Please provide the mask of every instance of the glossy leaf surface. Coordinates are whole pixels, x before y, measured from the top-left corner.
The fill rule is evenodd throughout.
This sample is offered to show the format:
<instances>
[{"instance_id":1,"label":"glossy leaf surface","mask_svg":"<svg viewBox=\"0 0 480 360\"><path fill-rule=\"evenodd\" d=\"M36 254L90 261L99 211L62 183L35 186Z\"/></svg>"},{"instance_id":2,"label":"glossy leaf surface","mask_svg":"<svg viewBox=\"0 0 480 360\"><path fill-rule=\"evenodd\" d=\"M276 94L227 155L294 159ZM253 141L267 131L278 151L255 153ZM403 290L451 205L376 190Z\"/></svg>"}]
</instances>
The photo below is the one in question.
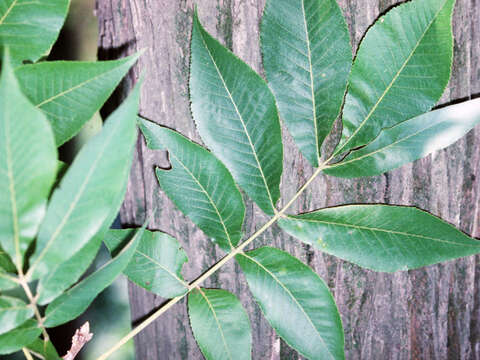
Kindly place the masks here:
<instances>
[{"instance_id":1,"label":"glossy leaf surface","mask_svg":"<svg viewBox=\"0 0 480 360\"><path fill-rule=\"evenodd\" d=\"M191 47L190 90L193 117L203 141L228 168L236 181L264 212L273 215L275 203L280 197L279 186L282 169L283 148L279 121L274 98L267 85L251 68L213 38L204 30L195 14L193 24Z\"/></svg>"},{"instance_id":2,"label":"glossy leaf surface","mask_svg":"<svg viewBox=\"0 0 480 360\"><path fill-rule=\"evenodd\" d=\"M474 254L480 253L480 241L474 240L442 220L428 213L413 207L381 205L348 205L325 209L280 220L279 225L290 234L322 251L375 271L390 272L413 269L441 262Z\"/></svg>"},{"instance_id":3,"label":"glossy leaf surface","mask_svg":"<svg viewBox=\"0 0 480 360\"><path fill-rule=\"evenodd\" d=\"M179 134L171 130L143 120L141 128L150 149L167 149L172 168L167 170L157 168L156 172L161 188L182 212L189 216L196 225L225 251L227 252L237 245L242 235L241 231L245 210L242 197L231 175L221 162L210 152Z\"/></svg>"},{"instance_id":4,"label":"glossy leaf surface","mask_svg":"<svg viewBox=\"0 0 480 360\"><path fill-rule=\"evenodd\" d=\"M349 32L341 11L335 0L269 0L266 4L262 20L261 42L264 68L271 88L275 95L282 118L303 154L314 167L318 166L322 142L330 131L334 121L339 114L345 91L352 60Z\"/></svg>"},{"instance_id":5,"label":"glossy leaf surface","mask_svg":"<svg viewBox=\"0 0 480 360\"><path fill-rule=\"evenodd\" d=\"M0 244L2 248L10 257L17 267L21 267L23 263L23 257L29 245L35 236L44 215L48 196L55 177L57 166L57 154L52 131L44 115L30 103L21 92L7 54L3 61L0 82L0 210Z\"/></svg>"},{"instance_id":6,"label":"glossy leaf surface","mask_svg":"<svg viewBox=\"0 0 480 360\"><path fill-rule=\"evenodd\" d=\"M47 54L55 41L64 22L69 6L69 0L0 0L0 45L9 47L12 54L13 61L17 64L25 60L37 61L42 56Z\"/></svg>"},{"instance_id":7,"label":"glossy leaf surface","mask_svg":"<svg viewBox=\"0 0 480 360\"><path fill-rule=\"evenodd\" d=\"M342 140L335 153L344 152L359 146L367 144L377 136L382 128L389 127L430 110L442 94L449 80L452 61L453 45L451 18L455 0L414 0L395 7L384 16L380 17L367 33L361 44L354 62L349 80L348 92L343 113L343 129Z\"/></svg>"},{"instance_id":8,"label":"glossy leaf surface","mask_svg":"<svg viewBox=\"0 0 480 360\"><path fill-rule=\"evenodd\" d=\"M0 296L0 334L5 333L17 327L34 315L33 308L29 306L21 300L13 297L7 296Z\"/></svg>"},{"instance_id":9,"label":"glossy leaf surface","mask_svg":"<svg viewBox=\"0 0 480 360\"><path fill-rule=\"evenodd\" d=\"M247 315L240 301L232 294L225 290L217 289L195 289L188 295L188 310L190 321L194 336L203 354L207 360L246 360L251 359L252 338L249 320Z\"/></svg>"},{"instance_id":10,"label":"glossy leaf surface","mask_svg":"<svg viewBox=\"0 0 480 360\"><path fill-rule=\"evenodd\" d=\"M137 59L139 55L135 55L114 61L82 62L65 61L47 62L22 66L16 69L15 73L19 80L22 90L33 104L44 112L50 122L54 132L57 146L61 145L74 136L104 103L112 93L120 81Z\"/></svg>"},{"instance_id":11,"label":"glossy leaf surface","mask_svg":"<svg viewBox=\"0 0 480 360\"><path fill-rule=\"evenodd\" d=\"M35 320L31 319L26 321L23 325L6 333L0 335L0 355L10 354L19 350L23 347L30 344L38 338L42 331Z\"/></svg>"},{"instance_id":12,"label":"glossy leaf surface","mask_svg":"<svg viewBox=\"0 0 480 360\"><path fill-rule=\"evenodd\" d=\"M141 238L145 227L142 227L136 231L135 235L114 258L90 275L49 304L46 310L44 325L47 327L53 327L67 322L75 318L84 312L97 295L112 283L122 272L127 266L133 256Z\"/></svg>"},{"instance_id":13,"label":"glossy leaf surface","mask_svg":"<svg viewBox=\"0 0 480 360\"><path fill-rule=\"evenodd\" d=\"M266 318L279 335L292 347L304 356L310 359L344 359L344 340L341 320L333 298L323 280L310 268L289 254L275 248L263 247L237 256L236 258L245 274L250 289Z\"/></svg>"},{"instance_id":14,"label":"glossy leaf surface","mask_svg":"<svg viewBox=\"0 0 480 360\"><path fill-rule=\"evenodd\" d=\"M344 160L325 169L324 172L331 175L350 178L355 177L378 175L423 157L433 152L449 146L462 137L477 124L480 122L480 98L436 110L419 116L382 131L376 139L366 146L350 153Z\"/></svg>"},{"instance_id":15,"label":"glossy leaf surface","mask_svg":"<svg viewBox=\"0 0 480 360\"><path fill-rule=\"evenodd\" d=\"M187 286L181 274L183 265L188 261L187 256L177 239L158 231L153 232L145 230L133 257L123 273L133 282L149 291L166 298L171 298L183 294L187 291ZM106 235L104 241L110 251L114 251L134 234L134 229L115 230L111 229Z\"/></svg>"},{"instance_id":16,"label":"glossy leaf surface","mask_svg":"<svg viewBox=\"0 0 480 360\"><path fill-rule=\"evenodd\" d=\"M116 197L123 188L125 179L128 176L132 160L133 146L135 142L137 133L136 124L140 85L136 85L131 94L117 110L108 118L101 132L92 139L83 147L62 179L60 187L55 190L50 201L45 218L40 228L35 251L32 257L30 272L35 278L46 275L82 248L99 230L116 205L117 201Z\"/></svg>"}]
</instances>

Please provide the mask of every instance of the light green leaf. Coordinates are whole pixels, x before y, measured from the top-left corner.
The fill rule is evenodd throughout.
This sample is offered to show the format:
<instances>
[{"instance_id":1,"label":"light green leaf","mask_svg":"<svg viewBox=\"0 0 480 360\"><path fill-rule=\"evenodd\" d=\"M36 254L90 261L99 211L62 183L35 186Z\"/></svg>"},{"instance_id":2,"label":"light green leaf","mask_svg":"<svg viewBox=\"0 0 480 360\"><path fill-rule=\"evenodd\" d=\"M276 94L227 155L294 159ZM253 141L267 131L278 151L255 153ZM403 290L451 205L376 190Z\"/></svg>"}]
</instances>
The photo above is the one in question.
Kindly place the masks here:
<instances>
[{"instance_id":1,"label":"light green leaf","mask_svg":"<svg viewBox=\"0 0 480 360\"><path fill-rule=\"evenodd\" d=\"M242 226L245 210L242 197L231 175L221 162L211 153L176 132L147 121L142 121L141 129L145 137L149 148L158 150L167 148L172 168L167 170L157 168L156 173L161 187L178 208L189 217L202 231L227 252L237 245L242 236Z\"/></svg>"},{"instance_id":2,"label":"light green leaf","mask_svg":"<svg viewBox=\"0 0 480 360\"><path fill-rule=\"evenodd\" d=\"M203 354L207 360L244 360L251 359L252 339L250 325L248 317L240 301L232 294L225 290L215 289L199 289L192 290L188 297L188 310L190 321L194 336Z\"/></svg>"},{"instance_id":3,"label":"light green leaf","mask_svg":"<svg viewBox=\"0 0 480 360\"><path fill-rule=\"evenodd\" d=\"M40 223L44 215L48 196L55 177L57 166L57 154L51 129L44 115L29 102L21 92L10 63L6 49L0 80L0 227L0 244L2 248L10 257L17 267L22 267L24 254L37 232Z\"/></svg>"},{"instance_id":4,"label":"light green leaf","mask_svg":"<svg viewBox=\"0 0 480 360\"><path fill-rule=\"evenodd\" d=\"M135 235L114 258L105 264L99 269L87 277L49 304L46 310L44 324L47 327L54 327L67 322L75 318L84 312L97 295L112 283L122 272L126 267L132 258L143 234L146 224L142 228L138 229Z\"/></svg>"},{"instance_id":5,"label":"light green leaf","mask_svg":"<svg viewBox=\"0 0 480 360\"><path fill-rule=\"evenodd\" d=\"M46 62L30 65L20 66L15 72L24 93L35 106L42 110L51 123L55 136L57 146L61 145L78 133L82 127L106 101L120 81L135 62L139 55L135 55L118 60L112 61L86 62L61 61L55 62Z\"/></svg>"},{"instance_id":6,"label":"light green leaf","mask_svg":"<svg viewBox=\"0 0 480 360\"><path fill-rule=\"evenodd\" d=\"M15 274L11 274L6 272L2 269L0 267L0 290L6 290L14 288L18 286L20 285L15 281Z\"/></svg>"},{"instance_id":7,"label":"light green leaf","mask_svg":"<svg viewBox=\"0 0 480 360\"><path fill-rule=\"evenodd\" d=\"M30 352L38 358L41 359L42 356L44 360L61 360L61 359L51 341L46 342L40 338L38 338L33 342L26 347Z\"/></svg>"},{"instance_id":8,"label":"light green leaf","mask_svg":"<svg viewBox=\"0 0 480 360\"><path fill-rule=\"evenodd\" d=\"M40 335L42 331L35 320L31 319L25 322L24 324L17 328L6 333L0 335L0 355L4 355L8 354L13 353L30 344Z\"/></svg>"},{"instance_id":9,"label":"light green leaf","mask_svg":"<svg viewBox=\"0 0 480 360\"><path fill-rule=\"evenodd\" d=\"M117 197L123 187L131 165L133 149L137 134L136 119L140 89L140 83L133 89L131 94L117 110L108 118L101 132L91 140L83 147L62 179L60 185L53 194L48 207L46 216L40 228L35 251L32 256L31 266L27 275L36 278L42 277L55 270L55 268L80 250L99 230L106 219L116 207Z\"/></svg>"},{"instance_id":10,"label":"light green leaf","mask_svg":"<svg viewBox=\"0 0 480 360\"><path fill-rule=\"evenodd\" d=\"M213 38L203 29L196 13L194 14L191 47L190 89L193 117L203 141L226 166L236 181L264 212L270 215L274 213L275 204L280 197L279 186L282 170L283 147L279 122L274 98L267 85L251 68Z\"/></svg>"},{"instance_id":11,"label":"light green leaf","mask_svg":"<svg viewBox=\"0 0 480 360\"><path fill-rule=\"evenodd\" d=\"M474 240L442 220L428 213L413 207L381 205L348 205L325 209L280 220L279 224L281 228L304 242L312 245L322 251L372 270L386 272L414 269L444 261L480 253L480 241Z\"/></svg>"},{"instance_id":12,"label":"light green leaf","mask_svg":"<svg viewBox=\"0 0 480 360\"><path fill-rule=\"evenodd\" d=\"M450 78L453 49L451 18L455 0L414 0L395 7L373 25L367 33L358 50L349 80L348 92L343 113L343 131L341 143L337 148L336 153L344 152L368 143L377 136L382 128L389 127L430 110L442 94Z\"/></svg>"},{"instance_id":13,"label":"light green leaf","mask_svg":"<svg viewBox=\"0 0 480 360\"><path fill-rule=\"evenodd\" d=\"M449 146L462 137L477 124L480 122L480 98L436 110L419 116L403 122L390 128L382 130L377 138L366 146L350 153L345 159L338 163L327 167L324 171L327 174L347 178L378 175L423 157L433 152Z\"/></svg>"},{"instance_id":14,"label":"light green leaf","mask_svg":"<svg viewBox=\"0 0 480 360\"><path fill-rule=\"evenodd\" d=\"M0 296L0 334L5 333L17 327L22 324L34 315L33 308L21 300L13 297L7 296Z\"/></svg>"},{"instance_id":15,"label":"light green leaf","mask_svg":"<svg viewBox=\"0 0 480 360\"><path fill-rule=\"evenodd\" d=\"M331 130L334 121L339 114L346 88L348 76L352 61L352 52L348 29L340 9L335 0L268 0L263 13L261 39L264 67L269 84L276 98L281 116L303 154L314 167L318 166L322 142Z\"/></svg>"},{"instance_id":16,"label":"light green leaf","mask_svg":"<svg viewBox=\"0 0 480 360\"><path fill-rule=\"evenodd\" d=\"M125 275L133 282L149 291L166 298L172 298L183 294L188 290L186 282L182 278L181 271L184 263L188 261L187 255L178 241L174 238L164 233L157 231L153 232L145 230L134 255L124 272ZM114 230L112 229L106 235L104 241L110 251L114 251L127 240L133 236L135 229Z\"/></svg>"},{"instance_id":17,"label":"light green leaf","mask_svg":"<svg viewBox=\"0 0 480 360\"><path fill-rule=\"evenodd\" d=\"M341 320L333 298L323 280L307 266L289 254L278 249L267 247L263 247L240 255L236 258L245 274L250 289L269 323L286 342L304 356L310 359L344 359L344 338Z\"/></svg>"},{"instance_id":18,"label":"light green leaf","mask_svg":"<svg viewBox=\"0 0 480 360\"><path fill-rule=\"evenodd\" d=\"M0 0L0 47L9 47L11 50L12 58L14 63L20 63L24 60L36 61L42 56L47 55L56 39L67 15L70 0Z\"/></svg>"}]
</instances>

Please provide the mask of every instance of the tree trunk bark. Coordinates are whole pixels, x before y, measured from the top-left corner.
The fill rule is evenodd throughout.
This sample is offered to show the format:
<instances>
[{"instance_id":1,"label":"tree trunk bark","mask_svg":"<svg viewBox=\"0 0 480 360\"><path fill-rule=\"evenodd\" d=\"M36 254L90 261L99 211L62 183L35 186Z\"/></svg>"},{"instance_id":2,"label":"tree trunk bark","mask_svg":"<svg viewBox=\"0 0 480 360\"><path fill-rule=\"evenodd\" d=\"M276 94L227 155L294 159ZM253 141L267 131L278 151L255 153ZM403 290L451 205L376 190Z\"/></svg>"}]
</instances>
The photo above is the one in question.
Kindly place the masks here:
<instances>
[{"instance_id":1,"label":"tree trunk bark","mask_svg":"<svg viewBox=\"0 0 480 360\"><path fill-rule=\"evenodd\" d=\"M309 264L327 281L333 292L343 320L346 342L346 359L480 359L480 274L479 257L471 257L419 270L386 274L372 272L313 250L281 232L277 226L273 226L254 245L268 244L282 248ZM145 80L142 92L141 115L158 123L166 125L199 142L190 113L188 92L189 43L194 0L98 0L97 9L100 27L99 58L116 58L143 49L147 50L116 96L117 101L127 93L134 79L143 73ZM480 237L480 126L449 148L381 176L352 180L319 176L308 191L296 203L290 211L300 212L333 205L355 203L381 203L414 205L439 216L475 237ZM179 212L160 190L153 171L154 165L166 164L165 153L147 150L143 138L139 137L135 159L121 216L123 224L140 225L155 207L159 210L150 227L164 231L178 238L190 257L184 271L185 279L192 280L223 256L185 216ZM265 0L197 0L200 17L208 30L258 72L262 73L259 46L259 25ZM441 101L446 103L480 94L480 3L476 0L457 0L454 16L455 53L452 79ZM202 359L201 354L192 336L188 321L185 301L181 301L135 338L137 359ZM300 357L276 336L253 301L238 266L232 261L204 283L205 287L220 287L237 294L247 310L252 324L254 359L296 359ZM354 49L376 17L394 4L396 0L339 0L351 32ZM294 146L288 133L284 131L285 157L282 184L282 200L288 200L313 172ZM133 325L139 322L165 301L130 283L130 297ZM248 201L245 233L250 234L267 220L256 207Z\"/></svg>"}]
</instances>

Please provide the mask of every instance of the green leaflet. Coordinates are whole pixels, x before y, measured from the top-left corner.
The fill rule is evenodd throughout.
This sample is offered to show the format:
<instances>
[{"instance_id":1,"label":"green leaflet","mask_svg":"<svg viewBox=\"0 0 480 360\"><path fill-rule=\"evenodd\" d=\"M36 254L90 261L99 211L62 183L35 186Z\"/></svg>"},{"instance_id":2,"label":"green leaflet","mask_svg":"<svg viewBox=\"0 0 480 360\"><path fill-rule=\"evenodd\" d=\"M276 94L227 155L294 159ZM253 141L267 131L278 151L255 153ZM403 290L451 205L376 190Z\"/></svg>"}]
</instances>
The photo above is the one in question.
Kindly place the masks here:
<instances>
[{"instance_id":1,"label":"green leaflet","mask_svg":"<svg viewBox=\"0 0 480 360\"><path fill-rule=\"evenodd\" d=\"M40 57L46 55L50 50L57 37L66 17L69 5L69 0L0 0L0 47L10 47L14 64L18 64L25 60L37 61Z\"/></svg>"},{"instance_id":2,"label":"green leaflet","mask_svg":"<svg viewBox=\"0 0 480 360\"><path fill-rule=\"evenodd\" d=\"M188 260L186 253L176 239L162 232L153 232L145 230L133 257L129 264L123 272L131 281L151 292L166 298L172 298L186 293L187 289L187 285L181 274L182 267ZM134 234L134 229L115 230L111 229L106 235L104 241L110 251L114 251Z\"/></svg>"},{"instance_id":3,"label":"green leaflet","mask_svg":"<svg viewBox=\"0 0 480 360\"><path fill-rule=\"evenodd\" d=\"M343 115L343 130L342 139L335 153L339 154L368 143L377 136L381 129L392 126L429 110L437 102L444 90L450 77L453 52L453 43L451 18L455 0L414 0L394 8L381 18L370 28L360 46L351 71Z\"/></svg>"},{"instance_id":4,"label":"green leaflet","mask_svg":"<svg viewBox=\"0 0 480 360\"><path fill-rule=\"evenodd\" d=\"M66 61L48 62L22 66L16 69L15 73L18 78L22 90L32 103L44 112L51 124L54 132L57 146L61 145L78 133L82 127L106 101L120 81L138 58L139 54L113 61L83 62Z\"/></svg>"},{"instance_id":5,"label":"green leaflet","mask_svg":"<svg viewBox=\"0 0 480 360\"><path fill-rule=\"evenodd\" d=\"M0 334L3 334L17 327L22 324L34 315L33 308L29 306L21 300L13 297L5 296L0 296Z\"/></svg>"},{"instance_id":6,"label":"green leaflet","mask_svg":"<svg viewBox=\"0 0 480 360\"><path fill-rule=\"evenodd\" d=\"M6 333L0 335L0 355L3 355L13 353L19 350L23 347L30 344L38 338L42 331L35 320L31 319L26 321L23 325Z\"/></svg>"},{"instance_id":7,"label":"green leaflet","mask_svg":"<svg viewBox=\"0 0 480 360\"><path fill-rule=\"evenodd\" d=\"M172 168L168 170L157 168L156 173L161 187L169 197L181 211L191 218L196 225L225 251L228 252L237 245L242 236L242 225L245 211L245 207L240 193L230 173L214 155L176 132L147 121L142 121L141 128L150 149L167 149Z\"/></svg>"},{"instance_id":8,"label":"green leaflet","mask_svg":"<svg viewBox=\"0 0 480 360\"><path fill-rule=\"evenodd\" d=\"M140 89L140 83L133 89L131 94L124 102L107 120L101 132L85 145L63 177L59 187L55 190L50 201L45 218L40 228L28 275L38 278L46 275L78 251L98 232L105 220L115 208L117 201L116 197L123 188L125 179L129 174L132 158L133 149L137 134L136 119Z\"/></svg>"},{"instance_id":9,"label":"green leaflet","mask_svg":"<svg viewBox=\"0 0 480 360\"><path fill-rule=\"evenodd\" d=\"M193 117L203 141L226 166L236 181L264 212L270 215L274 213L275 204L280 197L279 186L282 170L283 149L280 126L274 98L267 85L252 69L207 33L202 27L195 12L193 23L191 46L190 91Z\"/></svg>"},{"instance_id":10,"label":"green leaflet","mask_svg":"<svg viewBox=\"0 0 480 360\"><path fill-rule=\"evenodd\" d=\"M480 241L474 240L442 220L428 213L413 207L381 205L348 205L324 209L280 220L279 224L282 229L306 243L311 244L320 250L356 264L360 266L377 271L390 272L413 269L441 262L474 254L480 253Z\"/></svg>"},{"instance_id":11,"label":"green leaflet","mask_svg":"<svg viewBox=\"0 0 480 360\"><path fill-rule=\"evenodd\" d=\"M14 281L16 275L5 272L4 270L0 268L0 291L2 290L6 290L14 288L18 286L18 283Z\"/></svg>"},{"instance_id":12,"label":"green leaflet","mask_svg":"<svg viewBox=\"0 0 480 360\"><path fill-rule=\"evenodd\" d=\"M366 146L350 153L345 159L338 163L327 167L324 171L327 174L347 178L378 175L423 157L435 151L448 146L462 137L477 124L480 122L480 98L436 110L419 116L403 122L390 128L382 130L377 138Z\"/></svg>"},{"instance_id":13,"label":"green leaflet","mask_svg":"<svg viewBox=\"0 0 480 360\"><path fill-rule=\"evenodd\" d=\"M215 289L201 289L199 288L192 291L188 297L188 311L191 325L194 336L203 354L207 360L246 360L251 359L252 338L249 319L240 301L232 294L225 290Z\"/></svg>"},{"instance_id":14,"label":"green leaflet","mask_svg":"<svg viewBox=\"0 0 480 360\"><path fill-rule=\"evenodd\" d=\"M16 267L15 266L12 262L10 258L6 252L0 247L0 271L3 270L9 272L14 272L16 271Z\"/></svg>"},{"instance_id":15,"label":"green leaflet","mask_svg":"<svg viewBox=\"0 0 480 360\"><path fill-rule=\"evenodd\" d=\"M51 341L46 342L41 339L42 338L38 338L26 347L32 354L41 359L38 355L42 356L46 360L61 360L61 359Z\"/></svg>"},{"instance_id":16,"label":"green leaflet","mask_svg":"<svg viewBox=\"0 0 480 360\"><path fill-rule=\"evenodd\" d=\"M313 270L286 252L270 247L263 247L240 255L236 258L245 274L250 289L252 293L270 324L276 331L290 346L309 359L344 359L344 338L341 320L333 298L325 284Z\"/></svg>"},{"instance_id":17,"label":"green leaflet","mask_svg":"<svg viewBox=\"0 0 480 360\"><path fill-rule=\"evenodd\" d=\"M92 274L87 277L49 304L46 310L44 324L47 327L54 327L63 324L75 318L85 311L85 310L100 292L110 285L122 272L127 266L133 256L145 229L146 223L143 227L137 230L135 235L115 257Z\"/></svg>"},{"instance_id":18,"label":"green leaflet","mask_svg":"<svg viewBox=\"0 0 480 360\"><path fill-rule=\"evenodd\" d=\"M267 0L262 20L261 41L264 67L270 87L275 95L282 118L303 154L315 168L319 165L320 149L323 141L330 131L334 121L339 114L343 100L352 61L352 52L348 29L340 9L335 0Z\"/></svg>"},{"instance_id":19,"label":"green leaflet","mask_svg":"<svg viewBox=\"0 0 480 360\"><path fill-rule=\"evenodd\" d=\"M17 267L22 267L24 254L37 232L38 227L44 216L48 196L54 181L57 168L57 153L54 142L53 134L44 115L29 102L21 92L10 63L8 50L5 50L0 81L0 232L0 246L10 257Z\"/></svg>"}]
</instances>

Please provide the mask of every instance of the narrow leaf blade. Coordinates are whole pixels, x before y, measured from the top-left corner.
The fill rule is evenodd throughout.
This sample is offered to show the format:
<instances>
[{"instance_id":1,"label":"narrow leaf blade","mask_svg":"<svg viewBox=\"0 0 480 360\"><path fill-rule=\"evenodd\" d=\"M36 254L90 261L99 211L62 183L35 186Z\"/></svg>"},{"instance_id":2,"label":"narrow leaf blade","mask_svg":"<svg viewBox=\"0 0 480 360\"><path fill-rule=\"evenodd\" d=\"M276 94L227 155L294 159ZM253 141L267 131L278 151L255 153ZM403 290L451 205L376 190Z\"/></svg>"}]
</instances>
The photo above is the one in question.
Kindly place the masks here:
<instances>
[{"instance_id":1,"label":"narrow leaf blade","mask_svg":"<svg viewBox=\"0 0 480 360\"><path fill-rule=\"evenodd\" d=\"M34 278L45 276L78 251L98 232L105 220L116 206L117 201L116 197L123 188L125 179L129 174L132 158L133 149L137 134L136 119L140 89L140 84L137 84L130 95L124 102L107 120L101 132L84 146L62 179L60 187L55 190L50 201L45 218L40 228L35 251L32 256L31 267L28 274Z\"/></svg>"},{"instance_id":2,"label":"narrow leaf blade","mask_svg":"<svg viewBox=\"0 0 480 360\"><path fill-rule=\"evenodd\" d=\"M384 272L390 272L413 269L474 254L480 253L480 242L469 237L444 221L428 213L413 207L409 207L382 205L349 205L325 209L280 220L279 224L285 231L306 243L310 244L322 251L369 269Z\"/></svg>"},{"instance_id":3,"label":"narrow leaf blade","mask_svg":"<svg viewBox=\"0 0 480 360\"><path fill-rule=\"evenodd\" d=\"M36 338L38 338L42 331L35 320L31 319L26 321L23 325L6 333L0 335L0 355L4 355L8 354L13 353L19 350L23 347L28 345L35 341Z\"/></svg>"},{"instance_id":4,"label":"narrow leaf blade","mask_svg":"<svg viewBox=\"0 0 480 360\"><path fill-rule=\"evenodd\" d=\"M341 320L333 298L324 282L307 266L289 254L275 248L263 247L237 256L236 258L245 274L251 291L269 323L276 331L290 346L309 359L344 359L344 340Z\"/></svg>"},{"instance_id":5,"label":"narrow leaf blade","mask_svg":"<svg viewBox=\"0 0 480 360\"><path fill-rule=\"evenodd\" d=\"M122 272L126 267L132 258L142 236L146 225L138 230L135 235L115 257L93 273L49 304L46 310L44 324L47 328L57 326L77 317L87 308L97 295L112 283Z\"/></svg>"},{"instance_id":6,"label":"narrow leaf blade","mask_svg":"<svg viewBox=\"0 0 480 360\"><path fill-rule=\"evenodd\" d=\"M0 47L10 47L14 63L18 64L25 60L36 61L41 57L47 54L50 50L57 37L66 17L69 5L69 0L0 0Z\"/></svg>"},{"instance_id":7,"label":"narrow leaf blade","mask_svg":"<svg viewBox=\"0 0 480 360\"><path fill-rule=\"evenodd\" d=\"M269 84L276 98L281 116L303 154L314 167L318 166L322 142L331 130L334 121L339 114L345 92L352 59L352 52L348 29L340 9L335 0L269 0L266 4L262 20L261 41L264 67Z\"/></svg>"},{"instance_id":8,"label":"narrow leaf blade","mask_svg":"<svg viewBox=\"0 0 480 360\"><path fill-rule=\"evenodd\" d=\"M203 141L226 166L236 181L264 212L270 215L274 213L275 204L280 196L279 186L282 170L283 149L280 126L274 99L266 83L247 65L208 34L201 25L195 12L193 24L191 48L190 88L193 117Z\"/></svg>"},{"instance_id":9,"label":"narrow leaf blade","mask_svg":"<svg viewBox=\"0 0 480 360\"><path fill-rule=\"evenodd\" d=\"M221 162L210 152L179 134L171 130L147 121L142 121L141 128L150 149L168 149L172 169L166 170L157 168L156 173L161 187L178 208L189 217L202 231L227 252L237 245L242 236L242 227L245 209L242 197L231 175Z\"/></svg>"},{"instance_id":10,"label":"narrow leaf blade","mask_svg":"<svg viewBox=\"0 0 480 360\"><path fill-rule=\"evenodd\" d=\"M476 125L480 122L480 98L436 110L419 116L403 122L390 128L382 130L377 138L366 146L352 152L342 161L326 168L324 172L330 175L349 178L378 175L424 157L433 152L444 148L452 144L462 137Z\"/></svg>"},{"instance_id":11,"label":"narrow leaf blade","mask_svg":"<svg viewBox=\"0 0 480 360\"><path fill-rule=\"evenodd\" d=\"M123 272L131 281L151 292L166 298L172 298L183 294L188 290L187 285L181 274L182 267L188 260L187 256L177 239L158 231L153 232L145 230L140 240L134 255L131 261ZM134 234L135 229L124 229L122 230L111 230L105 235L104 242L112 253Z\"/></svg>"},{"instance_id":12,"label":"narrow leaf blade","mask_svg":"<svg viewBox=\"0 0 480 360\"><path fill-rule=\"evenodd\" d=\"M252 340L249 319L240 301L232 294L225 290L215 289L195 289L188 295L188 310L190 321L194 336L203 354L207 360L246 360L251 359Z\"/></svg>"},{"instance_id":13,"label":"narrow leaf blade","mask_svg":"<svg viewBox=\"0 0 480 360\"><path fill-rule=\"evenodd\" d=\"M0 80L0 217L0 244L3 250L7 253L18 268L23 266L23 257L29 245L35 236L44 215L48 196L55 177L57 166L57 154L51 129L44 115L30 103L21 92L10 63L8 51L5 52Z\"/></svg>"},{"instance_id":14,"label":"narrow leaf blade","mask_svg":"<svg viewBox=\"0 0 480 360\"><path fill-rule=\"evenodd\" d=\"M112 93L120 81L137 59L138 54L118 60L91 62L78 62L70 61L46 62L18 67L15 72L24 93L35 106L42 110L49 120L54 132L57 146L61 145L78 133L82 127L100 108Z\"/></svg>"},{"instance_id":15,"label":"narrow leaf blade","mask_svg":"<svg viewBox=\"0 0 480 360\"><path fill-rule=\"evenodd\" d=\"M389 127L428 111L438 101L444 90L450 77L453 49L453 41L451 19L455 0L413 0L394 8L381 18L370 28L360 46L352 68L343 115L343 128L342 140L336 151L337 154L366 144L376 137L382 128Z\"/></svg>"}]
</instances>

